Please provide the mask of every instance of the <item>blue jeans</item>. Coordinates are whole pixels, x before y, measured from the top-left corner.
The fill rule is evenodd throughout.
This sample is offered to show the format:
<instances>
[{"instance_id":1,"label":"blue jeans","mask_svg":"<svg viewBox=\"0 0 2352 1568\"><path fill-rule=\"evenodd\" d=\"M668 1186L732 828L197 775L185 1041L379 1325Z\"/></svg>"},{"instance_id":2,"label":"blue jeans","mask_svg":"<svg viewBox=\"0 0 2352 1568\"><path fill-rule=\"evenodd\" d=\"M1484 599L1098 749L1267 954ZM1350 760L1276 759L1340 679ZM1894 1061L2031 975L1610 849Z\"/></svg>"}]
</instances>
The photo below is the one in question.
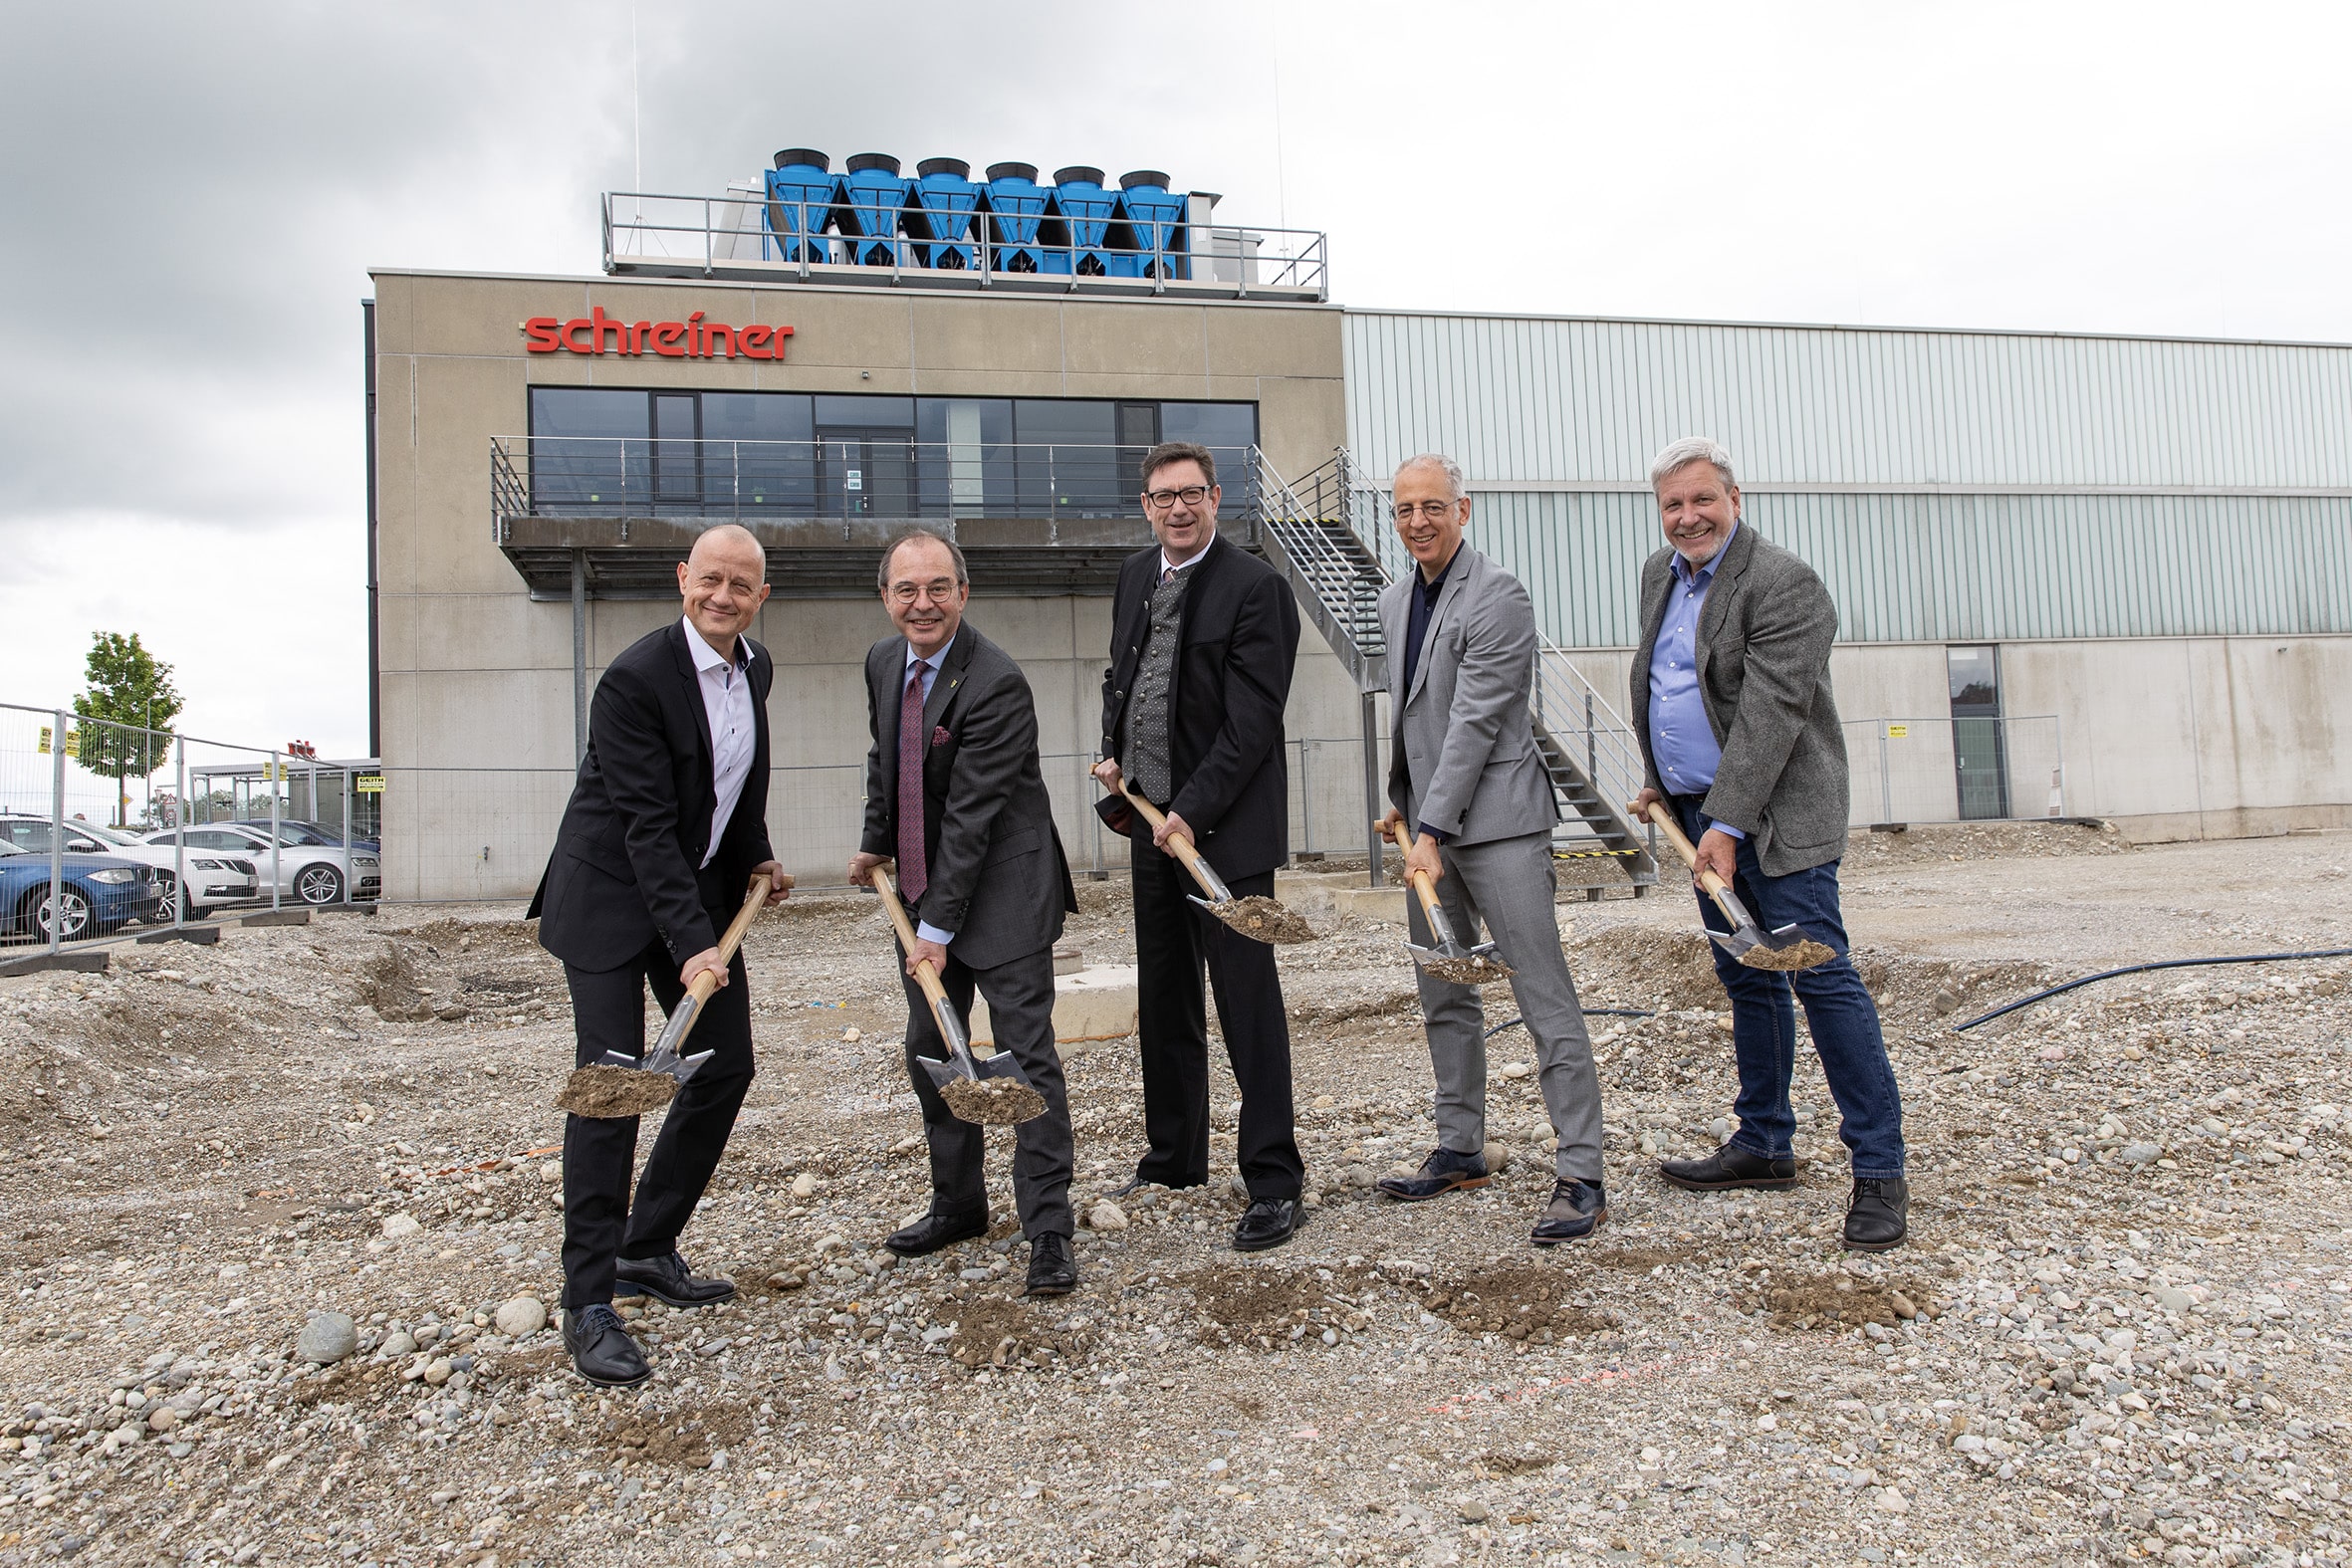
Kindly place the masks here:
<instances>
[{"instance_id":1,"label":"blue jeans","mask_svg":"<svg viewBox=\"0 0 2352 1568\"><path fill-rule=\"evenodd\" d=\"M1849 1149L1855 1179L1902 1177L1905 1167L1900 1096L1873 1002L1851 963L1840 911L1836 861L1777 878L1763 874L1751 840L1739 842L1734 892L1765 931L1790 923L1836 952L1834 961L1807 971L1785 973L1749 968L1712 942L1714 965L1732 1003L1734 1044L1740 1085L1734 1111L1741 1125L1730 1141L1751 1153L1773 1159L1791 1156L1794 1124L1788 1099L1795 1051L1794 1001L1801 1001L1830 1092L1841 1114L1840 1137ZM1709 823L1692 796L1669 796L1667 802L1694 843ZM1708 929L1728 933L1731 925L1702 891L1697 896Z\"/></svg>"}]
</instances>

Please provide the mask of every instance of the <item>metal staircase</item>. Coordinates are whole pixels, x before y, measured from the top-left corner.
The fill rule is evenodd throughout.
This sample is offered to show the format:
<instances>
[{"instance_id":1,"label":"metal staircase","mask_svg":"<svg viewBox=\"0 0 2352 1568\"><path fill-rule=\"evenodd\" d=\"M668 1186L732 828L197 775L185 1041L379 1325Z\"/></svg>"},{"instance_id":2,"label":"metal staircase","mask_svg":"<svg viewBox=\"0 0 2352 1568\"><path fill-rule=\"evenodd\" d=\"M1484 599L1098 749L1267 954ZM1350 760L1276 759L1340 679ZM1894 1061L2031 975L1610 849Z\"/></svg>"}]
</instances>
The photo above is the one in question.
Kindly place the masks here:
<instances>
[{"instance_id":1,"label":"metal staircase","mask_svg":"<svg viewBox=\"0 0 2352 1568\"><path fill-rule=\"evenodd\" d=\"M1255 448L1251 452L1259 540L1267 558L1290 581L1317 627L1355 680L1363 704L1367 802L1380 801L1373 697L1387 688L1386 649L1376 602L1390 574L1372 541L1387 540L1387 488L1364 478L1345 448L1294 484L1278 475ZM1632 825L1622 807L1640 788L1645 773L1630 730L1561 649L1546 641L1540 644L1530 694L1534 736L1562 812L1553 840L1556 855L1606 858L1624 874L1638 896L1658 880L1650 831Z\"/></svg>"}]
</instances>

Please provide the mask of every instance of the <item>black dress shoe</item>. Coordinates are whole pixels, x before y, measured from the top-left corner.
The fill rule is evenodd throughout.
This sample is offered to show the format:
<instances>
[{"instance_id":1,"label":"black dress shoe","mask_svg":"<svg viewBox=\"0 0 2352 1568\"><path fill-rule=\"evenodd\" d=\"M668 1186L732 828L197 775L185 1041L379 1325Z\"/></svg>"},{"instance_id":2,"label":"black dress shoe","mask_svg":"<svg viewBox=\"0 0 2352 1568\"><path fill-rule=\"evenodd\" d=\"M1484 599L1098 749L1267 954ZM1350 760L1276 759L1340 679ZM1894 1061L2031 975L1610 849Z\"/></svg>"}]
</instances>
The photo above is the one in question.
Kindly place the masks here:
<instances>
[{"instance_id":1,"label":"black dress shoe","mask_svg":"<svg viewBox=\"0 0 2352 1568\"><path fill-rule=\"evenodd\" d=\"M1463 1154L1440 1146L1430 1154L1413 1177L1386 1177L1376 1183L1377 1191L1402 1202L1425 1202L1453 1190L1483 1187L1492 1180L1482 1154Z\"/></svg>"},{"instance_id":2,"label":"black dress shoe","mask_svg":"<svg viewBox=\"0 0 2352 1568\"><path fill-rule=\"evenodd\" d=\"M930 1215L884 1238L884 1246L902 1257L925 1255L964 1239L984 1235L989 1228L988 1212L984 1209L959 1215Z\"/></svg>"},{"instance_id":3,"label":"black dress shoe","mask_svg":"<svg viewBox=\"0 0 2352 1568\"><path fill-rule=\"evenodd\" d=\"M1589 1237L1606 1218L1605 1198L1600 1184L1576 1179L1561 1179L1556 1182L1552 1199L1531 1232L1531 1241L1537 1245L1549 1245Z\"/></svg>"},{"instance_id":4,"label":"black dress shoe","mask_svg":"<svg viewBox=\"0 0 2352 1568\"><path fill-rule=\"evenodd\" d=\"M1711 1155L1699 1160L1660 1162L1659 1175L1670 1184L1687 1189L1704 1191L1743 1188L1772 1190L1788 1189L1797 1186L1794 1157L1766 1158L1728 1142Z\"/></svg>"},{"instance_id":5,"label":"black dress shoe","mask_svg":"<svg viewBox=\"0 0 2352 1568\"><path fill-rule=\"evenodd\" d=\"M1843 1231L1844 1245L1851 1250L1883 1251L1901 1244L1906 1237L1909 1203L1908 1185L1902 1178L1863 1178L1855 1179Z\"/></svg>"},{"instance_id":6,"label":"black dress shoe","mask_svg":"<svg viewBox=\"0 0 2352 1568\"><path fill-rule=\"evenodd\" d=\"M729 1299L736 1295L736 1285L727 1277L696 1277L681 1254L674 1250L663 1256L639 1259L621 1258L616 1261L614 1293L625 1296L647 1294L674 1308L687 1309Z\"/></svg>"},{"instance_id":7,"label":"black dress shoe","mask_svg":"<svg viewBox=\"0 0 2352 1568\"><path fill-rule=\"evenodd\" d=\"M1033 1238L1024 1295L1041 1297L1067 1295L1077 1286L1078 1276L1071 1250L1071 1238L1057 1232L1048 1232Z\"/></svg>"},{"instance_id":8,"label":"black dress shoe","mask_svg":"<svg viewBox=\"0 0 2352 1568\"><path fill-rule=\"evenodd\" d=\"M1257 1199L1252 1202L1235 1231L1232 1244L1234 1250L1247 1252L1270 1249L1288 1241L1304 1223L1304 1210L1297 1199Z\"/></svg>"},{"instance_id":9,"label":"black dress shoe","mask_svg":"<svg viewBox=\"0 0 2352 1568\"><path fill-rule=\"evenodd\" d=\"M1115 1199L1127 1197L1144 1189L1157 1187L1172 1191L1187 1190L1205 1185L1199 1182L1175 1184L1170 1184L1136 1175L1122 1185L1104 1191L1103 1196Z\"/></svg>"},{"instance_id":10,"label":"black dress shoe","mask_svg":"<svg viewBox=\"0 0 2352 1568\"><path fill-rule=\"evenodd\" d=\"M600 1303L566 1311L564 1325L565 1343L577 1373L590 1383L607 1387L626 1386L642 1382L651 1375L651 1369L637 1343L625 1330L617 1314L607 1305Z\"/></svg>"}]
</instances>

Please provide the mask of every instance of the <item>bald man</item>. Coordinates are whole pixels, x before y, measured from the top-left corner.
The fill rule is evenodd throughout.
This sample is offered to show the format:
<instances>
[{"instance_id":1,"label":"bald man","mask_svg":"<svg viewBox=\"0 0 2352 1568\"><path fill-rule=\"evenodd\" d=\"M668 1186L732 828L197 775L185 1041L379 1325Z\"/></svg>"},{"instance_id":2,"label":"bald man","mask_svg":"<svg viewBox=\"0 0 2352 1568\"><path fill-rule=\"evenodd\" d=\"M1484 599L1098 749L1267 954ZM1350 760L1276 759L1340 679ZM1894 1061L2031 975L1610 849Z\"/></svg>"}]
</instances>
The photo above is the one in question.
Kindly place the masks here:
<instances>
[{"instance_id":1,"label":"bald man","mask_svg":"<svg viewBox=\"0 0 2352 1568\"><path fill-rule=\"evenodd\" d=\"M741 907L752 877L765 871L775 879L769 902L782 901L790 884L772 853L764 819L770 766L766 700L774 670L767 650L744 635L769 595L763 549L747 529L727 524L703 533L678 570L683 616L636 642L612 661L594 691L588 744L546 873L527 915L541 919L540 943L564 963L575 1014L578 1064L594 1064L608 1050L644 1053L644 990L668 1012L701 971L716 971L719 988L696 1021L691 1048L713 1054L677 1093L630 1201L637 1119L569 1117L565 1145L564 1336L577 1373L606 1387L642 1382L652 1369L610 1305L613 1294L649 1294L675 1308L699 1307L735 1294L731 1280L693 1275L678 1240L718 1163L754 1073L747 973L740 953L721 967L718 936Z\"/></svg>"}]
</instances>

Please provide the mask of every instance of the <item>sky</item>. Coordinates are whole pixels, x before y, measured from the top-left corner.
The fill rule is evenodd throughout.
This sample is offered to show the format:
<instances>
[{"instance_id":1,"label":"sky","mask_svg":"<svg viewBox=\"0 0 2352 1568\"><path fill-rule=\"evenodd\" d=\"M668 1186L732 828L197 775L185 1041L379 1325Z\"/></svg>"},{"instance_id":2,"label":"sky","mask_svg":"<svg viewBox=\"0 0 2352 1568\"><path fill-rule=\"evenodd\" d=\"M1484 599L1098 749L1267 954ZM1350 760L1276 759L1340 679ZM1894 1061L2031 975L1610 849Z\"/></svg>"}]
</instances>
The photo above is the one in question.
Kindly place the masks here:
<instances>
[{"instance_id":1,"label":"sky","mask_svg":"<svg viewBox=\"0 0 2352 1568\"><path fill-rule=\"evenodd\" d=\"M0 704L70 704L94 631L133 632L175 668L189 732L265 747L305 738L333 757L367 745L360 309L369 265L593 275L599 191L716 192L790 145L856 151L1169 170L1178 187L1222 191L1220 219L1328 230L1334 298L1347 305L1620 316L2012 328L2352 341L2351 102L2337 76L2352 47L2352 7L2245 4L1325 4L1209 0L1161 10L1062 3L847 6L577 0L564 4L0 4ZM32 718L0 712L0 774L22 764Z\"/></svg>"}]
</instances>

